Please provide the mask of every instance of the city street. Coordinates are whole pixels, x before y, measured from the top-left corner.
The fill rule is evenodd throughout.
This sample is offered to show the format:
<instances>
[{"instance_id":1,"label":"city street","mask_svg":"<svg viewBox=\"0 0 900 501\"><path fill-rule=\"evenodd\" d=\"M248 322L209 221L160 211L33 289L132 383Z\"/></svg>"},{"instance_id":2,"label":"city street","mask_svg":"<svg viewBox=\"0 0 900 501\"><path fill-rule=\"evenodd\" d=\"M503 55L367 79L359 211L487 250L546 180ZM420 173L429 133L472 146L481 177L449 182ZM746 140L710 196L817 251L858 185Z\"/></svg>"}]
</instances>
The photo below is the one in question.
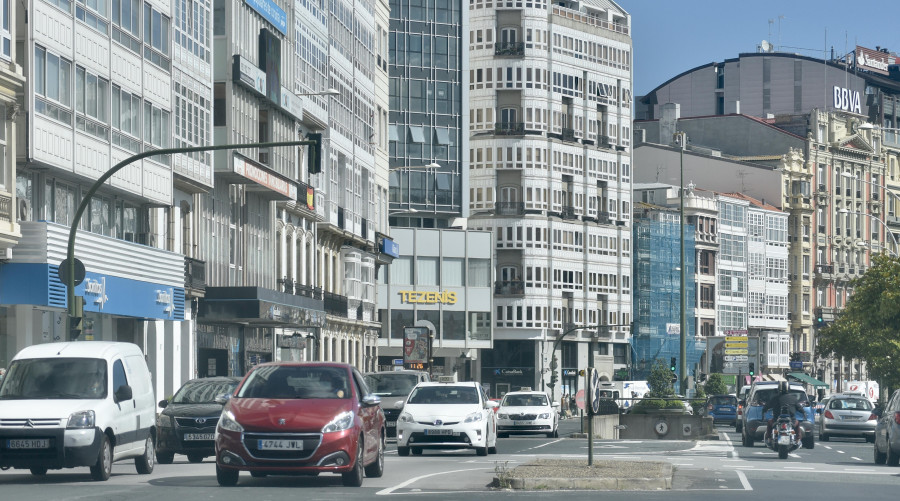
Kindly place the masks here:
<instances>
[{"instance_id":1,"label":"city street","mask_svg":"<svg viewBox=\"0 0 900 501\"><path fill-rule=\"evenodd\" d=\"M92 482L86 468L50 472L42 479L20 470L0 471L0 486L4 498L17 500L168 499L281 500L302 495L304 499L372 499L388 497L409 497L445 500L470 499L546 499L547 492L517 492L492 489L490 485L497 470L542 457L565 458L587 458L586 439L562 438L579 429L577 420L561 421L561 439L515 436L499 441L497 456L479 457L470 451L427 451L420 457L398 457L394 445L389 446L384 477L365 480L362 488L343 488L339 476L253 478L243 473L236 488L224 488L217 485L211 457L201 464L190 464L184 456L177 456L173 465L157 465L152 475L136 475L132 461L116 463L109 482ZM666 492L641 492L642 498L673 500L722 499L722 491L745 499L781 496L823 496L829 499L858 496L864 491L867 499L893 499L900 484L900 469L873 464L872 445L860 440L833 441L817 444L814 450L799 449L783 462L761 445L751 448L742 447L731 426L719 425L720 441L596 440L594 448L595 460L658 460L671 462L675 467L674 489ZM584 497L585 491L554 492L555 498L576 499ZM604 499L625 499L634 493L604 493Z\"/></svg>"}]
</instances>

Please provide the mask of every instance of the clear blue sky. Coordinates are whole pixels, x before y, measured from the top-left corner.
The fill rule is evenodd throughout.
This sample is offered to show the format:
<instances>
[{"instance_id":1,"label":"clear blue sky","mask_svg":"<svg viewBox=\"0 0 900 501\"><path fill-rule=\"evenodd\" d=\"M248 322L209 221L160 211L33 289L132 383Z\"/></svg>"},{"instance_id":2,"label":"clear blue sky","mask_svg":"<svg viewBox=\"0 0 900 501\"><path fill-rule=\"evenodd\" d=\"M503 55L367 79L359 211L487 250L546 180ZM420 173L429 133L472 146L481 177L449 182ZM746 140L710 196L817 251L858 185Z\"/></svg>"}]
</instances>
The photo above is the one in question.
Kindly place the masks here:
<instances>
[{"instance_id":1,"label":"clear blue sky","mask_svg":"<svg viewBox=\"0 0 900 501\"><path fill-rule=\"evenodd\" d=\"M858 45L874 49L878 45L900 55L900 4L895 0L853 0L849 1L819 0L614 0L632 16L632 36L634 51L634 96L644 95L667 80L687 70L711 62L720 62L744 52L755 52L761 41L767 40L778 50L820 58L833 47L836 55L850 52Z\"/></svg>"}]
</instances>

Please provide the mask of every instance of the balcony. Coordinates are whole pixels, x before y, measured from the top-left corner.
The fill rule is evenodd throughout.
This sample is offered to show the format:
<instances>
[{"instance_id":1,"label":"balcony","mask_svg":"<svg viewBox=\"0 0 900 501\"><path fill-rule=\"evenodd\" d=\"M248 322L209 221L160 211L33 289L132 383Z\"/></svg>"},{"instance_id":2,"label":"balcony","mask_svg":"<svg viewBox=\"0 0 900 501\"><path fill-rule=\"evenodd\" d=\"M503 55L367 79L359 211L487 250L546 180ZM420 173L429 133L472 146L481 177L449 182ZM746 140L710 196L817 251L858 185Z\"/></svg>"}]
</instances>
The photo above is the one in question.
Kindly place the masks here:
<instances>
[{"instance_id":1,"label":"balcony","mask_svg":"<svg viewBox=\"0 0 900 501\"><path fill-rule=\"evenodd\" d=\"M323 291L321 288L308 285L302 285L295 282L293 286L293 294L300 296L307 297L316 300L323 300Z\"/></svg>"},{"instance_id":2,"label":"balcony","mask_svg":"<svg viewBox=\"0 0 900 501\"><path fill-rule=\"evenodd\" d=\"M202 295L206 289L206 270L205 261L194 259L189 257L185 257L185 289L197 295Z\"/></svg>"},{"instance_id":3,"label":"balcony","mask_svg":"<svg viewBox=\"0 0 900 501\"><path fill-rule=\"evenodd\" d=\"M575 206L562 206L560 214L561 218L568 220L577 219L575 212Z\"/></svg>"},{"instance_id":4,"label":"balcony","mask_svg":"<svg viewBox=\"0 0 900 501\"><path fill-rule=\"evenodd\" d=\"M348 318L348 297L326 291L324 294L324 307L327 314Z\"/></svg>"},{"instance_id":5,"label":"balcony","mask_svg":"<svg viewBox=\"0 0 900 501\"><path fill-rule=\"evenodd\" d=\"M524 202L495 202L495 215L502 216L514 216L523 215L525 211L525 206Z\"/></svg>"},{"instance_id":6,"label":"balcony","mask_svg":"<svg viewBox=\"0 0 900 501\"><path fill-rule=\"evenodd\" d=\"M600 224L610 225L614 224L613 219L614 215L609 212L599 212L597 217L599 225Z\"/></svg>"},{"instance_id":7,"label":"balcony","mask_svg":"<svg viewBox=\"0 0 900 501\"><path fill-rule=\"evenodd\" d=\"M815 268L815 273L818 274L827 274L829 275L834 273L834 266L833 264L831 265L816 265Z\"/></svg>"},{"instance_id":8,"label":"balcony","mask_svg":"<svg viewBox=\"0 0 900 501\"><path fill-rule=\"evenodd\" d=\"M524 281L520 280L502 280L495 282L495 294L501 296L519 296L524 295Z\"/></svg>"},{"instance_id":9,"label":"balcony","mask_svg":"<svg viewBox=\"0 0 900 501\"><path fill-rule=\"evenodd\" d=\"M12 210L12 197L4 194L0 194L0 221L12 222L15 221Z\"/></svg>"},{"instance_id":10,"label":"balcony","mask_svg":"<svg viewBox=\"0 0 900 501\"><path fill-rule=\"evenodd\" d=\"M524 56L525 48L525 42L497 42L495 45L495 56Z\"/></svg>"},{"instance_id":11,"label":"balcony","mask_svg":"<svg viewBox=\"0 0 900 501\"><path fill-rule=\"evenodd\" d=\"M277 279L278 289L285 293L290 294L294 294L294 281L286 277L278 280Z\"/></svg>"},{"instance_id":12,"label":"balcony","mask_svg":"<svg viewBox=\"0 0 900 501\"><path fill-rule=\"evenodd\" d=\"M603 135L599 135L598 138L598 144L600 147L607 148L611 148L612 146L612 141L610 137L611 136Z\"/></svg>"},{"instance_id":13,"label":"balcony","mask_svg":"<svg viewBox=\"0 0 900 501\"><path fill-rule=\"evenodd\" d=\"M525 126L524 122L495 122L495 135L525 135Z\"/></svg>"},{"instance_id":14,"label":"balcony","mask_svg":"<svg viewBox=\"0 0 900 501\"><path fill-rule=\"evenodd\" d=\"M568 142L577 142L577 138L575 136L575 130L572 128L562 128L562 132L561 137L562 140Z\"/></svg>"}]
</instances>

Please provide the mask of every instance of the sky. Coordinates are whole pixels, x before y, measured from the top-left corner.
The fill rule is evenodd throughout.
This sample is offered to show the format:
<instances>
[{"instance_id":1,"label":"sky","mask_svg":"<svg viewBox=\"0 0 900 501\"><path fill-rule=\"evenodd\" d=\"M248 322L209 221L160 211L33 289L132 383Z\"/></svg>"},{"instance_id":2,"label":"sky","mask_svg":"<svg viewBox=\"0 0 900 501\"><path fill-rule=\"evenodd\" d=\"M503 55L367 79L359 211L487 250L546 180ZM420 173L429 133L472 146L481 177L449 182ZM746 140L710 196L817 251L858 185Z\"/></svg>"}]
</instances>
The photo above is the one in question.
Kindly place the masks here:
<instances>
[{"instance_id":1,"label":"sky","mask_svg":"<svg viewBox=\"0 0 900 501\"><path fill-rule=\"evenodd\" d=\"M737 57L740 53L755 52L762 41L767 40L778 51L795 53L820 59L833 48L836 55L852 52L857 45L873 49L878 45L900 55L900 4L895 0L672 0L613 0L632 16L632 32L634 71L634 96L643 96L674 76L701 65Z\"/></svg>"}]
</instances>

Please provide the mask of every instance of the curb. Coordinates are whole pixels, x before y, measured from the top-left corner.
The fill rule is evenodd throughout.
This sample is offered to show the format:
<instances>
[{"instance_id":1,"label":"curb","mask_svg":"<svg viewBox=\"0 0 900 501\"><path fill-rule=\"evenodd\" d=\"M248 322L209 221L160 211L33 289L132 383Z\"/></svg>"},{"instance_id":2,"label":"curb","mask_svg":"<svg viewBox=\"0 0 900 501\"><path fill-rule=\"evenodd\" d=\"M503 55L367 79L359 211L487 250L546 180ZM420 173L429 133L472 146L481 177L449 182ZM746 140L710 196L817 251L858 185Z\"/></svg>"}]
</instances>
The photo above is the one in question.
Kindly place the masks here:
<instances>
[{"instance_id":1,"label":"curb","mask_svg":"<svg viewBox=\"0 0 900 501\"><path fill-rule=\"evenodd\" d=\"M562 490L566 489L579 490L626 490L630 491L661 490L670 490L672 486L672 478L667 478L519 478L509 479L510 488L517 490ZM499 480L495 478L495 486Z\"/></svg>"}]
</instances>

